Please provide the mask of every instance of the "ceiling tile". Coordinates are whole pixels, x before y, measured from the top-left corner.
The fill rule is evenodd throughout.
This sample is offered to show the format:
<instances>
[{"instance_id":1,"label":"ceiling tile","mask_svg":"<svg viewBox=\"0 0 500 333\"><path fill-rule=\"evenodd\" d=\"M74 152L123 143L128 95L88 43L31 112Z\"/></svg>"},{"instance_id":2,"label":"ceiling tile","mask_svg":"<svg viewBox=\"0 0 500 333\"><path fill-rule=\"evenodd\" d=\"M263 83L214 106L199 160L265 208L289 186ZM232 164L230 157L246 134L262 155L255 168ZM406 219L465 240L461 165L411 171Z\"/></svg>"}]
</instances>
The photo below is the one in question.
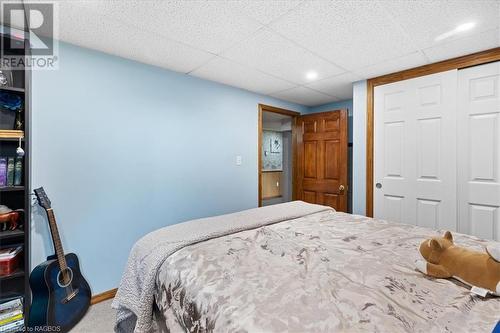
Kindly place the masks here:
<instances>
[{"instance_id":1,"label":"ceiling tile","mask_svg":"<svg viewBox=\"0 0 500 333\"><path fill-rule=\"evenodd\" d=\"M330 95L335 96L341 100L351 99L353 94L352 89L352 84L353 82L361 80L362 78L352 73L347 73L332 77L322 80L314 82L306 86L313 89Z\"/></svg>"},{"instance_id":2,"label":"ceiling tile","mask_svg":"<svg viewBox=\"0 0 500 333\"><path fill-rule=\"evenodd\" d=\"M104 16L138 28L143 31L153 32L173 40L182 42L199 49L214 53L218 53L236 43L246 38L261 28L263 25L254 20L250 19L223 2L194 0L186 1L181 0L161 1L157 0L153 1L130 0L124 1L112 0L108 1L78 0L73 3L68 1L71 5L82 6Z\"/></svg>"},{"instance_id":3,"label":"ceiling tile","mask_svg":"<svg viewBox=\"0 0 500 333\"><path fill-rule=\"evenodd\" d=\"M303 1L301 0L275 0L271 1L267 0L239 0L235 1L228 1L227 3L233 11L237 11L243 15L259 22L263 24L267 24L281 16L294 8Z\"/></svg>"},{"instance_id":4,"label":"ceiling tile","mask_svg":"<svg viewBox=\"0 0 500 333\"><path fill-rule=\"evenodd\" d=\"M324 104L331 102L338 101L339 99L305 87L301 86L290 89L278 92L271 94L271 96L281 99L300 104L307 106L314 106Z\"/></svg>"},{"instance_id":5,"label":"ceiling tile","mask_svg":"<svg viewBox=\"0 0 500 333\"><path fill-rule=\"evenodd\" d=\"M189 74L191 75L205 79L219 82L244 89L259 93L266 94L290 88L294 86L293 84L239 64L223 58L217 57Z\"/></svg>"},{"instance_id":6,"label":"ceiling tile","mask_svg":"<svg viewBox=\"0 0 500 333\"><path fill-rule=\"evenodd\" d=\"M463 0L459 1L443 0L439 1L433 0L405 1L399 0L382 0L381 3L388 11L394 19L398 21L406 32L413 38L420 48L426 48L437 44L434 39L438 36L451 30L461 24L469 22L474 22L478 25L469 33L476 33L493 29L499 26L500 22L500 1L496 0ZM457 36L457 39L465 35Z\"/></svg>"},{"instance_id":7,"label":"ceiling tile","mask_svg":"<svg viewBox=\"0 0 500 333\"><path fill-rule=\"evenodd\" d=\"M398 24L389 19L387 12L376 1L310 1L302 4L270 25L272 29L334 63L348 70L356 69L417 51L417 48Z\"/></svg>"},{"instance_id":8,"label":"ceiling tile","mask_svg":"<svg viewBox=\"0 0 500 333\"><path fill-rule=\"evenodd\" d=\"M185 73L193 70L215 56L213 54L193 48L183 44L169 40L156 34L138 30L133 27L94 13L85 8L79 8L60 2L59 38L70 43L138 61Z\"/></svg>"},{"instance_id":9,"label":"ceiling tile","mask_svg":"<svg viewBox=\"0 0 500 333\"><path fill-rule=\"evenodd\" d=\"M493 48L500 46L500 29L494 29L492 30L464 38L458 39L423 50L427 57L433 62L435 62L473 53Z\"/></svg>"},{"instance_id":10,"label":"ceiling tile","mask_svg":"<svg viewBox=\"0 0 500 333\"><path fill-rule=\"evenodd\" d=\"M383 62L378 64L365 67L354 71L354 73L363 78L367 79L408 69L424 65L428 63L426 57L419 51L410 54Z\"/></svg>"},{"instance_id":11,"label":"ceiling tile","mask_svg":"<svg viewBox=\"0 0 500 333\"><path fill-rule=\"evenodd\" d=\"M304 84L309 82L305 75L309 71L315 71L318 75L318 79L327 77L342 73L344 70L326 61L304 49L298 46L292 42L269 30L264 29L248 40L223 53L222 56L248 66L256 68L262 71L298 84Z\"/></svg>"},{"instance_id":12,"label":"ceiling tile","mask_svg":"<svg viewBox=\"0 0 500 333\"><path fill-rule=\"evenodd\" d=\"M499 46L500 0L426 0L412 1L400 0L354 1L221 0L217 1L194 0L190 1L178 0L72 0L58 2L60 6L60 38L67 42L181 72L189 72L196 68L194 75L236 86L257 92L268 93L279 91L284 98L309 105L316 105L331 101L337 97L349 99L352 93L351 82L364 77L371 77L421 65L423 61L437 61ZM468 20L476 20L477 26L468 34L435 43L434 38ZM316 70L320 77L314 82L306 82L303 77L306 70ZM232 61L214 56L221 53ZM310 89L304 87L292 89L296 85L304 85ZM356 74L339 75L343 71Z\"/></svg>"}]
</instances>

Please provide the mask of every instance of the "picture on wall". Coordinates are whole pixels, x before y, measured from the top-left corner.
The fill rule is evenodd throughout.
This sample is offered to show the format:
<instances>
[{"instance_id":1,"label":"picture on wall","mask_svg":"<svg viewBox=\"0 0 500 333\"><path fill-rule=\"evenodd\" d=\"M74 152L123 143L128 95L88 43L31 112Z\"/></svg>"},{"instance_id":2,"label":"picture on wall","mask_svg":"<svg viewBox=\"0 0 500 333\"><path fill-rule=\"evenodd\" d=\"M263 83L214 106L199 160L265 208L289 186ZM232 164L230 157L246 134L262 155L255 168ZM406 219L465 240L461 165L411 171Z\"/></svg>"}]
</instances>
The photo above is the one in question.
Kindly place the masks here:
<instances>
[{"instance_id":1,"label":"picture on wall","mask_svg":"<svg viewBox=\"0 0 500 333\"><path fill-rule=\"evenodd\" d=\"M270 146L270 152L278 154L281 153L282 141L282 133L280 132L273 132L273 136L271 136L269 144Z\"/></svg>"},{"instance_id":2,"label":"picture on wall","mask_svg":"<svg viewBox=\"0 0 500 333\"><path fill-rule=\"evenodd\" d=\"M263 152L262 157L263 161L262 162L263 171L282 171L283 167L283 136L281 132L265 130L263 132L262 148Z\"/></svg>"}]
</instances>

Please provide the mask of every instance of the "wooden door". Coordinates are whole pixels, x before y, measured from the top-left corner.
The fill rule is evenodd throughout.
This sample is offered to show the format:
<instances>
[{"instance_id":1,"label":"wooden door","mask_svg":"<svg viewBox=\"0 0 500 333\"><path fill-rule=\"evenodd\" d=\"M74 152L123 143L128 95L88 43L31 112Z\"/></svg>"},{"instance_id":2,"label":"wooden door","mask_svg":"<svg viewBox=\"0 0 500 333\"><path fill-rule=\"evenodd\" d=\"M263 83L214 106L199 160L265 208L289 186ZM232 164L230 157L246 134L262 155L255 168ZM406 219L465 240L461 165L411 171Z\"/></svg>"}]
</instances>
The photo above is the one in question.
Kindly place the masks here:
<instances>
[{"instance_id":1,"label":"wooden door","mask_svg":"<svg viewBox=\"0 0 500 333\"><path fill-rule=\"evenodd\" d=\"M347 211L347 178L348 156L347 110L342 110L299 116L296 120L296 130L295 185L295 199L330 206L339 211Z\"/></svg>"},{"instance_id":2,"label":"wooden door","mask_svg":"<svg viewBox=\"0 0 500 333\"><path fill-rule=\"evenodd\" d=\"M391 221L422 226L434 229L457 230L456 215L456 108L457 70L449 71L379 86L374 89L374 173L375 177L374 192L374 217Z\"/></svg>"},{"instance_id":3,"label":"wooden door","mask_svg":"<svg viewBox=\"0 0 500 333\"><path fill-rule=\"evenodd\" d=\"M459 208L459 231L482 238L500 241L500 62L497 62L460 70L458 78L458 158Z\"/></svg>"}]
</instances>

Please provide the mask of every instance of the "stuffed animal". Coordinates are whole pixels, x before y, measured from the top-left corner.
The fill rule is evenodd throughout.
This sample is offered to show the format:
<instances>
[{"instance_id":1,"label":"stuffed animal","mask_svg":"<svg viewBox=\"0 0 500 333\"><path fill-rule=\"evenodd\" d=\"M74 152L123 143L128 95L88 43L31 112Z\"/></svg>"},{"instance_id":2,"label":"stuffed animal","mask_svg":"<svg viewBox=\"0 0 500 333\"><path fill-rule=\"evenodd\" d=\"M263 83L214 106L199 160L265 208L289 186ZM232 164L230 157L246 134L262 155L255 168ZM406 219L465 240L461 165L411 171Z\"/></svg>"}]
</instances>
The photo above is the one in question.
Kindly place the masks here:
<instances>
[{"instance_id":1,"label":"stuffed animal","mask_svg":"<svg viewBox=\"0 0 500 333\"><path fill-rule=\"evenodd\" d=\"M420 252L425 260L418 260L416 263L417 269L423 273L436 278L449 278L453 277L472 286L479 287L487 290L492 294L500 296L500 246L491 246L487 247L486 252L479 252L454 245L452 234L448 230L442 238L432 238L424 241L420 246Z\"/></svg>"}]
</instances>

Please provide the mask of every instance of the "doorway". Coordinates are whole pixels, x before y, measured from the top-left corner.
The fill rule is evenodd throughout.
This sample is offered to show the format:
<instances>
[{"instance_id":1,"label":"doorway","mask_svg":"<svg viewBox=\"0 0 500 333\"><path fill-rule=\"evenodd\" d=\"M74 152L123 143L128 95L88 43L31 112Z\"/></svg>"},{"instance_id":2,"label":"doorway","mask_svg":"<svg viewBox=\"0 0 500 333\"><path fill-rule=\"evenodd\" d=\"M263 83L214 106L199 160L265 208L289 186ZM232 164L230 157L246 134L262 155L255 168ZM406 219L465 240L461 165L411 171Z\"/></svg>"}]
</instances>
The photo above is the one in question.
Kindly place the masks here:
<instances>
[{"instance_id":1,"label":"doorway","mask_svg":"<svg viewBox=\"0 0 500 333\"><path fill-rule=\"evenodd\" d=\"M264 206L293 201L293 160L294 146L293 135L295 118L301 114L296 112L266 105L259 105L259 143L258 148L259 154L259 197L259 206Z\"/></svg>"},{"instance_id":2,"label":"doorway","mask_svg":"<svg viewBox=\"0 0 500 333\"><path fill-rule=\"evenodd\" d=\"M258 206L264 206L296 200L302 200L307 202L330 206L339 211L347 212L349 199L348 166L348 133L347 110L339 110L303 115L292 111L260 104L259 108L258 125Z\"/></svg>"}]
</instances>

